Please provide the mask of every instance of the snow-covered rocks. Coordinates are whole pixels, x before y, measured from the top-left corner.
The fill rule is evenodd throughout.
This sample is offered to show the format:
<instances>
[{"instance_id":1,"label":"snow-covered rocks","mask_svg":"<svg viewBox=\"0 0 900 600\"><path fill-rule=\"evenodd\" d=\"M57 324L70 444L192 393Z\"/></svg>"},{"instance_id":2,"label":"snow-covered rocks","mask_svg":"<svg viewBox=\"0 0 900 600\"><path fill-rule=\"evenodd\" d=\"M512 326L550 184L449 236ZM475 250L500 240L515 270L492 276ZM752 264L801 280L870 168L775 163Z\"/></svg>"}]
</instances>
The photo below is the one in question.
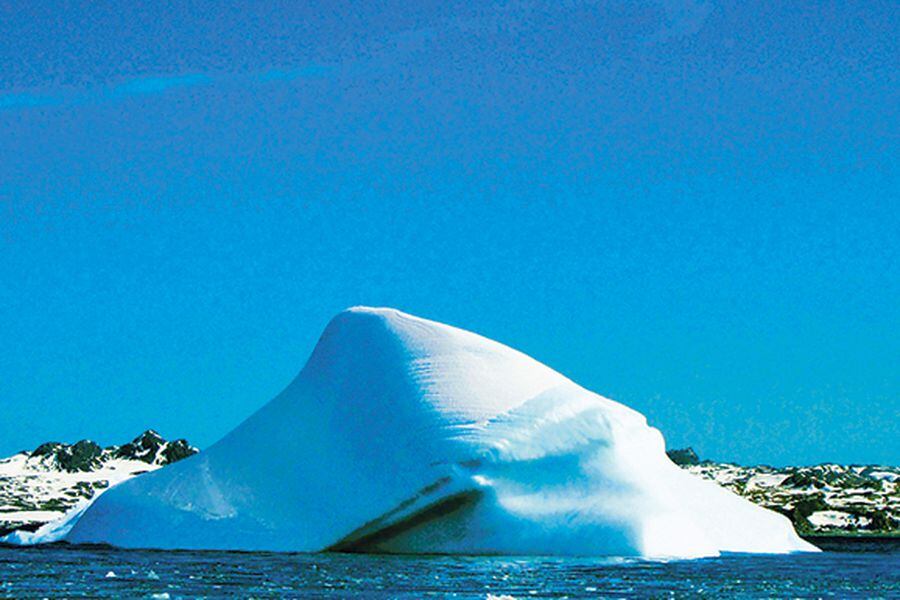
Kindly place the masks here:
<instances>
[{"instance_id":1,"label":"snow-covered rocks","mask_svg":"<svg viewBox=\"0 0 900 600\"><path fill-rule=\"evenodd\" d=\"M0 459L0 537L15 531L30 532L56 519L115 484L145 472L151 471L196 453L198 449L191 447L184 439L168 442L152 430L148 430L127 444L103 448L88 439L70 445L56 442L41 443L34 451L24 451L5 459Z\"/></svg>"},{"instance_id":2,"label":"snow-covered rocks","mask_svg":"<svg viewBox=\"0 0 900 600\"><path fill-rule=\"evenodd\" d=\"M887 466L826 464L809 466L772 467L763 465L749 466L698 460L690 449L670 451L669 455L689 472L717 483L759 505L783 513L791 518L797 530L805 534L843 534L856 532L894 534L900 527L900 468ZM685 460L692 453L694 460Z\"/></svg>"},{"instance_id":3,"label":"snow-covered rocks","mask_svg":"<svg viewBox=\"0 0 900 600\"><path fill-rule=\"evenodd\" d=\"M687 557L713 555L721 551L776 552L814 550L797 536L786 517L756 506L722 488L682 471L665 456L663 438L637 411L586 390L524 354L481 336L389 309L354 308L340 314L329 323L308 362L296 379L278 396L208 450L165 469L122 483L100 497L81 515L65 539L75 542L102 542L131 547L537 554L624 555Z\"/></svg>"}]
</instances>

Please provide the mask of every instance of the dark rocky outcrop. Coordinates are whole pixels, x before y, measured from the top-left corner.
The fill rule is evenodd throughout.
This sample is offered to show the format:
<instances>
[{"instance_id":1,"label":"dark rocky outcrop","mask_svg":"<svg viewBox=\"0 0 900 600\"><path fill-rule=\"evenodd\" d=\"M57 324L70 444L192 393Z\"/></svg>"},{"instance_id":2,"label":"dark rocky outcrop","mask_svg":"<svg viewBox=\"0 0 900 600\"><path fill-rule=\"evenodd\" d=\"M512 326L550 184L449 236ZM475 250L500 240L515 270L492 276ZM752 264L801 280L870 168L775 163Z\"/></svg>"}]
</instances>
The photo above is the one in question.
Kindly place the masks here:
<instances>
[{"instance_id":1,"label":"dark rocky outcrop","mask_svg":"<svg viewBox=\"0 0 900 600\"><path fill-rule=\"evenodd\" d=\"M680 466L695 465L700 464L700 459L692 447L686 447L688 448L667 450L668 457L676 464Z\"/></svg>"}]
</instances>

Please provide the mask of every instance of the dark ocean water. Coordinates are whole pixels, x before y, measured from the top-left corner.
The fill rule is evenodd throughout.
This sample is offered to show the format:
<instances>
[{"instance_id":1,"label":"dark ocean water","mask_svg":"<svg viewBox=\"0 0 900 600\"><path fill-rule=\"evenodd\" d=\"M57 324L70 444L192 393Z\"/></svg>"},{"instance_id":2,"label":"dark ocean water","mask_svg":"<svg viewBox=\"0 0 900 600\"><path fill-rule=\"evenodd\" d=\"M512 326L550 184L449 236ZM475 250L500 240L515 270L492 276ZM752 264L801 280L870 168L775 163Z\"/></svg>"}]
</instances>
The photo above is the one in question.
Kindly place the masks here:
<instances>
[{"instance_id":1,"label":"dark ocean water","mask_svg":"<svg viewBox=\"0 0 900 600\"><path fill-rule=\"evenodd\" d=\"M687 561L655 562L626 559L462 557L416 557L360 555L116 550L102 547L49 546L26 548L0 547L0 598L88 597L199 598L235 597L248 598L336 598L345 597L400 598L444 597L481 598L504 596L518 598L657 597L900 598L900 539L862 543L836 541L826 545L833 550L817 554L782 556L729 555L718 558Z\"/></svg>"}]
</instances>

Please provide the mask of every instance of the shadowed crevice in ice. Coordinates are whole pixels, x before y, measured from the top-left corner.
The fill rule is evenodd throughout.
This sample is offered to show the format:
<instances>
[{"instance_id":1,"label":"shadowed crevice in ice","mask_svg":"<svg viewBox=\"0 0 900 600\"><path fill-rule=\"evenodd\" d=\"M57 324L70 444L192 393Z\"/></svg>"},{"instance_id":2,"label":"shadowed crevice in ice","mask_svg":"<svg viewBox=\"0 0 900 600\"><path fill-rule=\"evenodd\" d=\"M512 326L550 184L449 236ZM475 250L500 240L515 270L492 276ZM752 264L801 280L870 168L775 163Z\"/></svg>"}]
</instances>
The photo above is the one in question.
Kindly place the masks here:
<instances>
[{"instance_id":1,"label":"shadowed crevice in ice","mask_svg":"<svg viewBox=\"0 0 900 600\"><path fill-rule=\"evenodd\" d=\"M451 495L434 502L415 512L399 520L393 522L388 518L381 518L362 527L326 549L326 551L347 552L391 552L390 542L395 539L416 529L453 514L472 505L479 500L482 494L476 490L470 490Z\"/></svg>"}]
</instances>

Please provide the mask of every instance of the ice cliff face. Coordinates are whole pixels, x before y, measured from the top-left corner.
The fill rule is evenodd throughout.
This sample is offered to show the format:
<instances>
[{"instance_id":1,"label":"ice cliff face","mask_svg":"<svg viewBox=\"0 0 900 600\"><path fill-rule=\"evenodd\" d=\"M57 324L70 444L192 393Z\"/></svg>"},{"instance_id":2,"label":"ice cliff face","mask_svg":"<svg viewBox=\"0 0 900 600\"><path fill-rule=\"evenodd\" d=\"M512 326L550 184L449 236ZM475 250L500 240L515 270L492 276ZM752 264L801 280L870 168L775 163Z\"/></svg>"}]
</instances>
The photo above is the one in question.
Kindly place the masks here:
<instances>
[{"instance_id":1,"label":"ice cliff face","mask_svg":"<svg viewBox=\"0 0 900 600\"><path fill-rule=\"evenodd\" d=\"M787 518L758 507L719 487L683 472L666 457L662 437L639 413L584 389L528 356L478 335L388 309L354 308L340 314L328 325L303 371L282 393L208 450L167 468L123 483L104 494L82 515L66 538L74 542L102 542L131 547L538 554L630 555L693 557L725 551L778 552L814 549L797 537Z\"/></svg>"}]
</instances>

